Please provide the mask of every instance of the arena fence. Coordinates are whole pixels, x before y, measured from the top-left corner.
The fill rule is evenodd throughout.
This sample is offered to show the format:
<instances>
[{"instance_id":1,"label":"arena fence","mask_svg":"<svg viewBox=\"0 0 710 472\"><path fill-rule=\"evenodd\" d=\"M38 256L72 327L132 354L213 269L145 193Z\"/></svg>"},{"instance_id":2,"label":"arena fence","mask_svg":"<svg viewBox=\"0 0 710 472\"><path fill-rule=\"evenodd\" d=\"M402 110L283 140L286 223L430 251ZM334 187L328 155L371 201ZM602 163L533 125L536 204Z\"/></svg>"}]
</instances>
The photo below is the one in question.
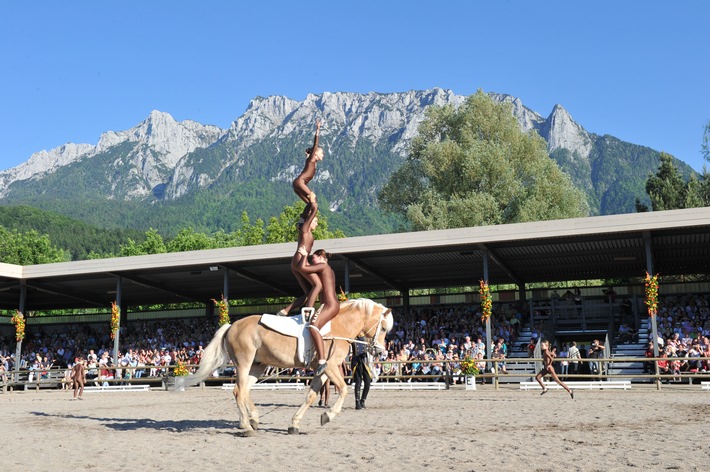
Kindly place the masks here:
<instances>
[{"instance_id":1,"label":"arena fence","mask_svg":"<svg viewBox=\"0 0 710 472\"><path fill-rule=\"evenodd\" d=\"M646 373L642 374L631 373L615 374L608 373L608 365L620 362L651 362L655 371L656 361L682 360L688 358L649 358L616 357L612 358L580 359L580 363L599 363L598 374L557 374L565 381L582 381L619 382L623 380L633 380L652 383L660 390L663 384L698 384L704 387L710 383L710 372L696 371L689 371L667 374ZM441 382L448 388L455 385L465 385L466 378L456 367L459 361L439 360L388 361L377 361L378 365L391 364L391 371L378 375L377 382L405 382L409 383L424 382ZM108 371L110 375L102 376L87 375L86 386L148 385L152 388L166 389L174 380L174 365L166 366L148 366L103 368ZM72 387L68 369L37 370L0 371L0 384L3 392L18 390L64 389ZM501 373L500 364L541 362L541 358L510 358L505 360L493 359L480 359L487 366L475 377L478 381L492 384L497 390L502 380L506 380L513 376L527 382L534 380L534 372L507 374ZM302 382L309 384L312 377L311 371L304 369L281 369L271 368L259 379L259 383L278 382ZM226 382L232 383L234 378L233 368L228 365L214 376L208 378L201 385L202 389L209 386L220 386ZM417 364L428 365L430 373L405 374L404 364ZM350 380L349 365L344 362L343 367L346 378ZM706 357L699 357L692 360L706 361L710 359ZM190 370L196 369L197 365L185 365ZM152 370L155 375L148 375Z\"/></svg>"}]
</instances>

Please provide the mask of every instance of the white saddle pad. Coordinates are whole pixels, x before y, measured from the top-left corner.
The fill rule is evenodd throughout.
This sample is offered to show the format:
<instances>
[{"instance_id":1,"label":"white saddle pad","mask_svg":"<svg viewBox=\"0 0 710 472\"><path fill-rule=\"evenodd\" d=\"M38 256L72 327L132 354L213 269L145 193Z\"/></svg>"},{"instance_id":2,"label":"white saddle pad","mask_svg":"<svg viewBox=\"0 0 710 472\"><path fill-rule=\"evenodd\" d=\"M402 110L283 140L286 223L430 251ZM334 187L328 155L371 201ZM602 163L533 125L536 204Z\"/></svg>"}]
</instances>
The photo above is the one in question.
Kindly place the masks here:
<instances>
[{"instance_id":1,"label":"white saddle pad","mask_svg":"<svg viewBox=\"0 0 710 472\"><path fill-rule=\"evenodd\" d=\"M305 323L301 314L290 316L281 316L270 314L263 314L260 319L261 323L271 329L284 335L297 338L297 352L299 362L304 366L310 364L316 354L310 330L306 328L307 323ZM321 336L325 337L330 332L331 324L329 320L320 331Z\"/></svg>"}]
</instances>

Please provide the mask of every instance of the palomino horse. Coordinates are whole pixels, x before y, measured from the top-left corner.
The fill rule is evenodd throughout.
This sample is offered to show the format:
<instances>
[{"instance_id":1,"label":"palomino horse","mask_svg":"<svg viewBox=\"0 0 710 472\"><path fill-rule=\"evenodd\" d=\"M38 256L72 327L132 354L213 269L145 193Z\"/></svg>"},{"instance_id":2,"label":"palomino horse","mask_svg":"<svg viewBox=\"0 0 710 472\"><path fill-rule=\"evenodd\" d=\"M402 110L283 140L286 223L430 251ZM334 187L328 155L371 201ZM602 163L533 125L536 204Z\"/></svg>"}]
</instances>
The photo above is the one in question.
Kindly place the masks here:
<instances>
[{"instance_id":1,"label":"palomino horse","mask_svg":"<svg viewBox=\"0 0 710 472\"><path fill-rule=\"evenodd\" d=\"M250 390L268 366L284 368L302 367L297 350L297 338L278 333L260 323L260 315L253 315L220 327L204 351L198 371L184 378L176 378L180 384L175 386L196 384L209 376L231 358L236 367L237 377L233 393L240 413L240 425L244 430L244 436L253 436L259 424L259 414L250 397ZM291 425L288 430L289 434L298 434L300 421L309 407L313 404L326 376L330 379L340 393L332 408L321 415L321 425L325 424L340 413L347 394L347 387L340 367L349 352L349 344L361 335L369 341L376 352L383 352L385 336L393 326L391 310L380 304L368 299L354 299L341 303L340 313L331 321L331 330L324 338L327 355L327 367L323 375L313 379L305 401L293 417Z\"/></svg>"}]
</instances>

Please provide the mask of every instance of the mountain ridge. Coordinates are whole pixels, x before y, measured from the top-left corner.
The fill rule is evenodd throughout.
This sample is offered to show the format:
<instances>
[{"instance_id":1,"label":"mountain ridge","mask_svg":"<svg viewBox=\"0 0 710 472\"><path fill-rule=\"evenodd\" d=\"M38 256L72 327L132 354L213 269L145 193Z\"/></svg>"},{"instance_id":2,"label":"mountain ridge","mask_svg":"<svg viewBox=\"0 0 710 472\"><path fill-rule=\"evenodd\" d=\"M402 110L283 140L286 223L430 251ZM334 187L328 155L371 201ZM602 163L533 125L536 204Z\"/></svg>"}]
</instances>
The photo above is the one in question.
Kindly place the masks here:
<instances>
[{"instance_id":1,"label":"mountain ridge","mask_svg":"<svg viewBox=\"0 0 710 472\"><path fill-rule=\"evenodd\" d=\"M267 218L294 200L289 184L302 167L305 148L311 144L316 117L324 121L321 142L327 153L313 181L333 217L364 233L347 219L368 215L365 225L378 226L377 193L391 173L401 164L429 105L460 105L467 97L439 88L425 90L390 93L325 92L319 95L309 94L302 102L282 96L254 97L243 114L226 129L189 120L177 122L167 113L153 110L145 120L129 130L103 132L96 146L69 143L57 148L33 154L27 162L0 173L0 204L28 204L49 210L56 199L66 200L60 211L94 224L107 222L107 209L125 224L143 228L153 220L156 226L176 224L181 211L187 219L183 225L212 230L221 228L209 220L210 215L232 229L235 225L215 215L222 208L237 214L246 209L251 216ZM646 198L643 187L647 173L656 171L659 153L643 146L626 143L608 135L600 136L583 129L562 105L555 105L547 118L525 106L520 99L507 94L488 93L494 100L508 104L523 130L537 132L547 141L549 154L587 195L593 214L633 211L633 200ZM684 175L693 170L679 161Z\"/></svg>"}]
</instances>

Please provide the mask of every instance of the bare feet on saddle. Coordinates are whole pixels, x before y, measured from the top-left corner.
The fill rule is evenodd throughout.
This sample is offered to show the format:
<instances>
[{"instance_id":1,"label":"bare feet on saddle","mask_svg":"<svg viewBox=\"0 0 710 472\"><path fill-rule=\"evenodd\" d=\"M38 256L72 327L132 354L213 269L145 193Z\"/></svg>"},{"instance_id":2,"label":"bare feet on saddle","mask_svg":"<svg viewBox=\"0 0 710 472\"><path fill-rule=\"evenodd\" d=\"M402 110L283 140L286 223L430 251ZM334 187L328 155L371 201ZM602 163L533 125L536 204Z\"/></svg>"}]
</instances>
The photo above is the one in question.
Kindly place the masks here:
<instances>
[{"instance_id":1,"label":"bare feet on saddle","mask_svg":"<svg viewBox=\"0 0 710 472\"><path fill-rule=\"evenodd\" d=\"M327 364L326 362L320 363L319 361L319 363L316 370L314 375L317 376L321 376L324 372L327 366Z\"/></svg>"},{"instance_id":2,"label":"bare feet on saddle","mask_svg":"<svg viewBox=\"0 0 710 472\"><path fill-rule=\"evenodd\" d=\"M541 395L543 395L547 393L548 391L547 387L546 389L545 387L541 393Z\"/></svg>"}]
</instances>

